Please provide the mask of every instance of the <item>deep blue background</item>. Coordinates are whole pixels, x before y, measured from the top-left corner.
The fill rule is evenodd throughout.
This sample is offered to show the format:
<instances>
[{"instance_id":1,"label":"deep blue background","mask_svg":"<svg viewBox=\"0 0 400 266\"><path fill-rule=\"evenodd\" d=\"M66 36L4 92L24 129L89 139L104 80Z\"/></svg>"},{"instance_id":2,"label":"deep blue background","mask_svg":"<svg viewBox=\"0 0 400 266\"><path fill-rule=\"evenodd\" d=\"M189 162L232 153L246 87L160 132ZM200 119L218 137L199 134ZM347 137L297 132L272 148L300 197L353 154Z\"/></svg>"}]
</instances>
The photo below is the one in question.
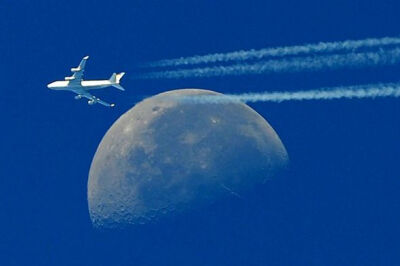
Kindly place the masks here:
<instances>
[{"instance_id":1,"label":"deep blue background","mask_svg":"<svg viewBox=\"0 0 400 266\"><path fill-rule=\"evenodd\" d=\"M320 87L398 81L400 68L396 66L342 71L199 79L136 81L128 76L135 71L135 64L160 59L271 46L399 35L399 0L365 0L195 1L119 1L43 1L19 1L3 0L0 9L1 146L0 161L0 265L400 265L400 213L400 188L399 99L393 99L292 102L277 104L258 103L250 105L267 119L279 134L290 155L291 163L287 172L241 199L229 198L208 206L150 225L140 226L128 231L97 231L92 228L87 207L87 176L95 150L106 131L117 118L141 98L170 89L193 87L233 93L253 91L313 89ZM45 84L70 74L68 68L75 67L86 53L92 57L87 65L86 78L106 78L114 71L127 71L123 84L127 91L123 93L111 88L96 94L105 100L118 103L115 109L87 105L82 101L75 101L70 93L49 91Z\"/></svg>"}]
</instances>

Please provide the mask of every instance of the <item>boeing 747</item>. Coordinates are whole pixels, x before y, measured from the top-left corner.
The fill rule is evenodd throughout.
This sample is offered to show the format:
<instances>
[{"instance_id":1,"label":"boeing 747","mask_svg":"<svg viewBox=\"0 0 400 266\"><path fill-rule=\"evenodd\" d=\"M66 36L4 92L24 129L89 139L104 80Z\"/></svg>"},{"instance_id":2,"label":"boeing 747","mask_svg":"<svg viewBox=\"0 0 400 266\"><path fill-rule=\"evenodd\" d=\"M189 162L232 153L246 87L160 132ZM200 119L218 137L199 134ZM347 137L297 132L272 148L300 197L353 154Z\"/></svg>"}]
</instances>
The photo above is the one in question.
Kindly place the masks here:
<instances>
[{"instance_id":1,"label":"boeing 747","mask_svg":"<svg viewBox=\"0 0 400 266\"><path fill-rule=\"evenodd\" d=\"M70 91L76 93L75 99L78 100L82 98L88 99L88 104L92 105L96 103L109 107L113 107L116 105L105 102L89 93L89 90L101 89L107 87L112 86L120 90L124 91L124 88L120 84L120 79L124 76L124 72L118 73L120 74L113 73L111 77L107 80L83 80L83 76L85 68L86 62L90 56L85 56L80 63L78 67L75 68L71 68L72 76L67 77L62 81L56 81L51 83L47 85L48 88L54 90L61 90Z\"/></svg>"}]
</instances>

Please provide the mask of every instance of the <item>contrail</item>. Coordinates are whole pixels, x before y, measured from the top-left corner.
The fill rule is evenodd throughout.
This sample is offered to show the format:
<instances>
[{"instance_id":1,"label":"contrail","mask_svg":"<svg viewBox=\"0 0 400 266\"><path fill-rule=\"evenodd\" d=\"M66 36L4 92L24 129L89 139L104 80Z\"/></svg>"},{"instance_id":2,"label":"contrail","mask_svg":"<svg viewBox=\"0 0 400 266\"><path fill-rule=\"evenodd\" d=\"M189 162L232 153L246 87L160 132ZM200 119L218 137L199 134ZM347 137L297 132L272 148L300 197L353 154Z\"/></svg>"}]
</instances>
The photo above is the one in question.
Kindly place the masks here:
<instances>
[{"instance_id":1,"label":"contrail","mask_svg":"<svg viewBox=\"0 0 400 266\"><path fill-rule=\"evenodd\" d=\"M281 92L271 92L255 93L233 94L209 95L200 95L182 96L177 99L184 103L201 104L208 103L223 104L239 102L251 103L252 102L276 102L278 103L286 101L322 100L347 99L379 98L386 97L400 97L400 83L390 83L388 84L376 84L353 86L344 86L329 88L324 88L316 90L309 90L290 92L291 91Z\"/></svg>"},{"instance_id":2,"label":"contrail","mask_svg":"<svg viewBox=\"0 0 400 266\"><path fill-rule=\"evenodd\" d=\"M158 67L181 66L194 65L199 64L218 63L235 61L256 60L266 59L268 57L278 57L300 55L306 55L318 53L326 53L352 51L362 48L372 48L393 45L400 45L400 38L394 37L385 37L383 38L370 38L362 40L350 40L339 42L322 42L314 44L307 44L303 45L268 48L257 50L243 50L226 53L218 53L205 55L162 60L144 64L142 67Z\"/></svg>"},{"instance_id":3,"label":"contrail","mask_svg":"<svg viewBox=\"0 0 400 266\"><path fill-rule=\"evenodd\" d=\"M400 62L400 48L396 48L387 51L383 50L372 52L341 54L319 56L299 57L289 59L273 60L269 60L248 64L243 63L227 66L219 66L199 68L152 72L141 74L133 77L136 79L174 79L185 78L208 77L241 75L274 73L308 71L324 70L344 68L354 68L379 65L392 65Z\"/></svg>"}]
</instances>

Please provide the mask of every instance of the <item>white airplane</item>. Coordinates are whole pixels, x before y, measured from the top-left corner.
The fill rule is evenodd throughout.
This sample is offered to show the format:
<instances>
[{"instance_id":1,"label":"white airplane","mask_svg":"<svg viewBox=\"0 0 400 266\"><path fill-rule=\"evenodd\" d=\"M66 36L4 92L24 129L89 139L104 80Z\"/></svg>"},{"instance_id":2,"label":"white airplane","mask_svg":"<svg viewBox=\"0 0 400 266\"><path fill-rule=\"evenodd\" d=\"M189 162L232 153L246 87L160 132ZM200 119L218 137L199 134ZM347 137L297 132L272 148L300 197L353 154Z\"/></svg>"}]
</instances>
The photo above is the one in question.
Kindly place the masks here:
<instances>
[{"instance_id":1,"label":"white airplane","mask_svg":"<svg viewBox=\"0 0 400 266\"><path fill-rule=\"evenodd\" d=\"M53 90L62 90L71 91L77 94L74 99L78 100L83 97L88 99L88 104L91 105L98 103L108 107L113 107L116 105L105 102L93 95L88 92L90 90L99 89L107 87L112 86L120 90L124 91L124 89L120 84L120 79L124 76L124 72L118 73L120 74L113 73L109 80L83 80L83 76L85 68L86 62L90 56L85 56L80 63L78 67L75 68L71 68L72 76L66 77L64 81L56 81L48 84L47 87Z\"/></svg>"}]
</instances>

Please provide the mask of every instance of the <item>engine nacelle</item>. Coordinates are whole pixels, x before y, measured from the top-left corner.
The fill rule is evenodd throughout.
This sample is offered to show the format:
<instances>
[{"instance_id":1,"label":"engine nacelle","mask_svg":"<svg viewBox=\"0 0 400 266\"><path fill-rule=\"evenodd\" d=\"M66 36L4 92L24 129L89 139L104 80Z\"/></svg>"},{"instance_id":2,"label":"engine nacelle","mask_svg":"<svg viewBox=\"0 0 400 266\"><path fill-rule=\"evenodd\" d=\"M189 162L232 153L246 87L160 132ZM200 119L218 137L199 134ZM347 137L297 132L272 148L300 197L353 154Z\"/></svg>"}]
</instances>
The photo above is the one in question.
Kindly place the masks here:
<instances>
[{"instance_id":1,"label":"engine nacelle","mask_svg":"<svg viewBox=\"0 0 400 266\"><path fill-rule=\"evenodd\" d=\"M73 76L68 76L70 77L65 77L65 80L68 81L74 80L76 78Z\"/></svg>"},{"instance_id":2,"label":"engine nacelle","mask_svg":"<svg viewBox=\"0 0 400 266\"><path fill-rule=\"evenodd\" d=\"M80 71L82 69L78 67L79 68L71 68L71 72L75 73L76 72Z\"/></svg>"},{"instance_id":3,"label":"engine nacelle","mask_svg":"<svg viewBox=\"0 0 400 266\"><path fill-rule=\"evenodd\" d=\"M90 105L92 105L96 103L96 101L94 100L89 100L88 103Z\"/></svg>"},{"instance_id":4,"label":"engine nacelle","mask_svg":"<svg viewBox=\"0 0 400 266\"><path fill-rule=\"evenodd\" d=\"M77 100L78 100L82 98L82 95L77 95L74 97L76 101Z\"/></svg>"}]
</instances>

